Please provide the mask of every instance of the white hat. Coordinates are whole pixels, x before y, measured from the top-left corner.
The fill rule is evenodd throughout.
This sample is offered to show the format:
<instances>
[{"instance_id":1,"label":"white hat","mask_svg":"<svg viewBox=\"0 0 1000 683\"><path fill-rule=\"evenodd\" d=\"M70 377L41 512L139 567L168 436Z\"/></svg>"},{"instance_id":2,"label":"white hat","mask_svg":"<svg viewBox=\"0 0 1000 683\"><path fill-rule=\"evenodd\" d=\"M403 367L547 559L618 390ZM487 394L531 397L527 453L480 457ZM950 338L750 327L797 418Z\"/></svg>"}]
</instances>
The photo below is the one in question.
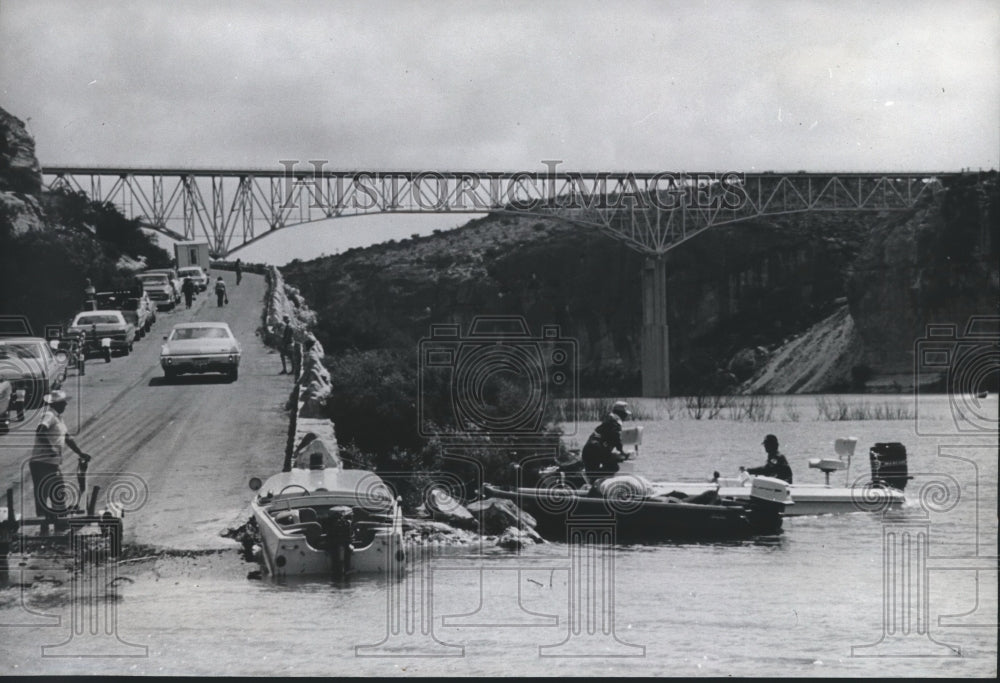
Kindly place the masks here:
<instances>
[{"instance_id":1,"label":"white hat","mask_svg":"<svg viewBox=\"0 0 1000 683\"><path fill-rule=\"evenodd\" d=\"M632 414L628 407L627 402L623 401L618 401L613 404L612 411L614 413L624 414L627 416L631 416Z\"/></svg>"},{"instance_id":2,"label":"white hat","mask_svg":"<svg viewBox=\"0 0 1000 683\"><path fill-rule=\"evenodd\" d=\"M43 396L43 402L47 404L66 403L69 399L69 398L65 391L59 390L55 390Z\"/></svg>"}]
</instances>

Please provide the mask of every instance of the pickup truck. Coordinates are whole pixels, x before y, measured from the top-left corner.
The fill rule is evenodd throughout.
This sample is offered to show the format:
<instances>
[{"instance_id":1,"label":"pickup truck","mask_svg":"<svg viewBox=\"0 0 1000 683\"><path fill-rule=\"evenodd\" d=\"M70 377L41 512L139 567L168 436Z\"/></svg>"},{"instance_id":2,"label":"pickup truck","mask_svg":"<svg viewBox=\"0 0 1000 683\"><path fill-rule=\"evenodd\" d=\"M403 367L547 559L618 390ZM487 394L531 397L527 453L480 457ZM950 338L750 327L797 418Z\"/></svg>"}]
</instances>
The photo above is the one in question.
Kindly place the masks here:
<instances>
[{"instance_id":1,"label":"pickup truck","mask_svg":"<svg viewBox=\"0 0 1000 683\"><path fill-rule=\"evenodd\" d=\"M135 327L137 340L143 338L155 321L155 306L145 291L140 286L132 289L98 292L96 296L97 308L105 310L120 310L124 315L125 319Z\"/></svg>"},{"instance_id":2,"label":"pickup truck","mask_svg":"<svg viewBox=\"0 0 1000 683\"><path fill-rule=\"evenodd\" d=\"M139 273L136 276L142 284L143 290L148 294L149 298L158 309L173 309L180 300L167 274L161 273Z\"/></svg>"},{"instance_id":3,"label":"pickup truck","mask_svg":"<svg viewBox=\"0 0 1000 683\"><path fill-rule=\"evenodd\" d=\"M128 355L132 351L135 338L135 327L126 320L122 311L116 310L97 310L78 313L67 331L69 335L75 335L82 331L85 335L85 352L99 352L101 348L101 339L110 338L112 350L118 350L124 355Z\"/></svg>"}]
</instances>

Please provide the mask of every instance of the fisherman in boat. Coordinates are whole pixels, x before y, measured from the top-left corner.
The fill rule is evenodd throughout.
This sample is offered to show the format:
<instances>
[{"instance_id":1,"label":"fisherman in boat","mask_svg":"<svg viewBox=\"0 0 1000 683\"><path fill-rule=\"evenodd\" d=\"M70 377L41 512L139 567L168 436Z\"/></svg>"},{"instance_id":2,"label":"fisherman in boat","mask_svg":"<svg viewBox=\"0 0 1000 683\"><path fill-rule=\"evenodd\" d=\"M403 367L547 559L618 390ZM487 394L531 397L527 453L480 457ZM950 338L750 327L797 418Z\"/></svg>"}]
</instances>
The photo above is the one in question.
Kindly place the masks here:
<instances>
[{"instance_id":1,"label":"fisherman in boat","mask_svg":"<svg viewBox=\"0 0 1000 683\"><path fill-rule=\"evenodd\" d=\"M745 469L748 474L755 475L760 475L782 479L791 485L793 477L790 466L785 456L779 452L778 448L779 444L776 436L772 434L768 434L762 443L765 448L768 458L766 464L760 467Z\"/></svg>"},{"instance_id":2,"label":"fisherman in boat","mask_svg":"<svg viewBox=\"0 0 1000 683\"><path fill-rule=\"evenodd\" d=\"M582 458L588 478L611 476L619 470L619 463L625 460L627 456L623 449L622 436L623 422L631 417L631 413L626 402L618 401L614 405L611 411L595 429L588 439L582 450Z\"/></svg>"}]
</instances>

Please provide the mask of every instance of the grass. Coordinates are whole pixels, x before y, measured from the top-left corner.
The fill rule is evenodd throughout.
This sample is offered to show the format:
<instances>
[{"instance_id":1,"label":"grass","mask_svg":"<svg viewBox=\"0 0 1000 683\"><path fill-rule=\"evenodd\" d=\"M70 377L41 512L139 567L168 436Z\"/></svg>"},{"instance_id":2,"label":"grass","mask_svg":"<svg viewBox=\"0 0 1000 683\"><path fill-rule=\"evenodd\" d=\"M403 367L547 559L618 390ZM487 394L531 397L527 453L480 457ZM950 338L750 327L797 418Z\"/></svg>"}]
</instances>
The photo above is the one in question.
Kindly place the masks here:
<instances>
[{"instance_id":1,"label":"grass","mask_svg":"<svg viewBox=\"0 0 1000 683\"><path fill-rule=\"evenodd\" d=\"M789 395L779 402L779 398L771 395L701 395L696 396L655 399L635 399L628 401L635 421L649 421L683 419L708 420L727 420L741 422L801 421L804 417L803 402ZM892 400L877 402L850 400L837 397L819 396L815 398L816 421L912 420L916 416L913 409L906 401ZM556 406L556 421L598 421L607 415L616 399L600 399L586 398L558 402Z\"/></svg>"}]
</instances>

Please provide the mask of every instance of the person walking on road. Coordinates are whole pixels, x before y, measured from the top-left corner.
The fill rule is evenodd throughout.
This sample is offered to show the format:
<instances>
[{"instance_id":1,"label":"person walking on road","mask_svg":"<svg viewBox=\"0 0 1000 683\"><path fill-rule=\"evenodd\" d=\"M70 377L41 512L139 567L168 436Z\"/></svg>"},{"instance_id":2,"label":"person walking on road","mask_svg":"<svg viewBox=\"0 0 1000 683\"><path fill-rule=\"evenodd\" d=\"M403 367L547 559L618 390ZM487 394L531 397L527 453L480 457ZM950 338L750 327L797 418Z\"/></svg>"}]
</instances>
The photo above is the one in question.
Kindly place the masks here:
<instances>
[{"instance_id":1,"label":"person walking on road","mask_svg":"<svg viewBox=\"0 0 1000 683\"><path fill-rule=\"evenodd\" d=\"M293 327L291 326L289 316L285 315L283 318L284 326L279 352L281 357L282 366L282 370L280 374L287 374L288 372L286 365L286 357L293 366L294 371L293 344Z\"/></svg>"},{"instance_id":2,"label":"person walking on road","mask_svg":"<svg viewBox=\"0 0 1000 683\"><path fill-rule=\"evenodd\" d=\"M77 454L82 464L90 463L91 456L81 450L72 437L61 417L67 405L68 397L63 390L55 390L42 397L48 408L43 414L36 431L34 447L28 463L33 483L36 514L44 519L41 529L41 535L48 536L50 523L54 523L55 530L59 531L68 527L66 522L57 518L66 511L65 504L67 490L61 470L64 448L68 447Z\"/></svg>"},{"instance_id":3,"label":"person walking on road","mask_svg":"<svg viewBox=\"0 0 1000 683\"><path fill-rule=\"evenodd\" d=\"M193 280L189 277L185 277L182 286L182 292L184 296L187 310L191 308L192 303L195 292L195 285Z\"/></svg>"},{"instance_id":4,"label":"person walking on road","mask_svg":"<svg viewBox=\"0 0 1000 683\"><path fill-rule=\"evenodd\" d=\"M242 278L242 263L240 259L237 259L235 266L236 280L236 285L239 286Z\"/></svg>"},{"instance_id":5,"label":"person walking on road","mask_svg":"<svg viewBox=\"0 0 1000 683\"><path fill-rule=\"evenodd\" d=\"M228 303L227 291L226 290L226 285L221 275L219 275L215 283L215 291L217 298L217 306L220 307Z\"/></svg>"}]
</instances>

